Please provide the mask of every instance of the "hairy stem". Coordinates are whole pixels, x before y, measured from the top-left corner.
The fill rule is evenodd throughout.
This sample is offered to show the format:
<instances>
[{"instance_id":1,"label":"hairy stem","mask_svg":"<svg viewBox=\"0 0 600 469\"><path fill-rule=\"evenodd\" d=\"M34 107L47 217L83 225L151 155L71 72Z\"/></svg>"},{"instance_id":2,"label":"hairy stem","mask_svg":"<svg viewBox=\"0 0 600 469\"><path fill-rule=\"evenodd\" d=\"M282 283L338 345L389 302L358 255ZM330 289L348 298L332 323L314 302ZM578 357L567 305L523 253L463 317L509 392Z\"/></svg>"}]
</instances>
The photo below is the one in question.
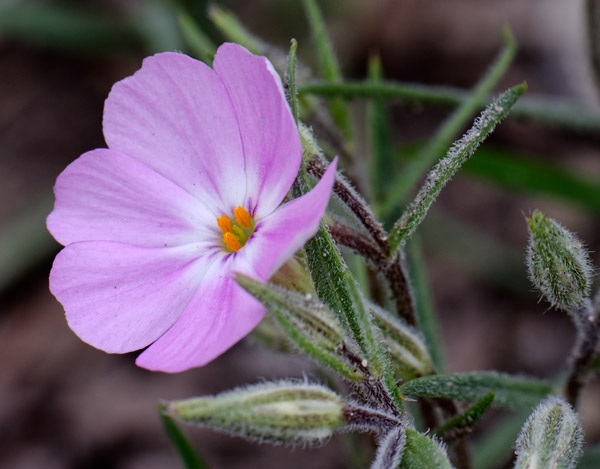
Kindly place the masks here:
<instances>
[{"instance_id":1,"label":"hairy stem","mask_svg":"<svg viewBox=\"0 0 600 469\"><path fill-rule=\"evenodd\" d=\"M580 391L586 380L587 373L595 357L597 348L600 342L599 311L593 307L590 300L584 300L579 309L572 314L575 319L578 334L570 366L569 373L565 386L565 397L572 406L576 407Z\"/></svg>"}]
</instances>

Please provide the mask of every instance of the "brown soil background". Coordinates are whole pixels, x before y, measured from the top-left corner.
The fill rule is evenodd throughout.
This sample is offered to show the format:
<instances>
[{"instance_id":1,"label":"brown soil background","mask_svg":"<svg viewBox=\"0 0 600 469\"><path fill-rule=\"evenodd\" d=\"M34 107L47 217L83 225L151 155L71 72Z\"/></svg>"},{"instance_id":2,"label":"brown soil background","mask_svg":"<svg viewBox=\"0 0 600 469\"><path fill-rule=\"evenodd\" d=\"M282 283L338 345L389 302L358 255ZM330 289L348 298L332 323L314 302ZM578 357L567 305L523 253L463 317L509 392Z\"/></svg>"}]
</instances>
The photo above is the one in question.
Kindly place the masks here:
<instances>
[{"instance_id":1,"label":"brown soil background","mask_svg":"<svg viewBox=\"0 0 600 469\"><path fill-rule=\"evenodd\" d=\"M173 399L219 392L243 384L285 376L317 378L316 370L301 357L282 356L245 341L206 367L174 375L147 372L134 366L135 355L111 356L83 344L67 327L62 309L46 288L52 257L61 248L44 232L43 215L51 209L51 186L61 170L83 152L104 145L101 127L102 103L113 83L137 70L143 56L129 53L89 56L69 54L5 37L0 29L0 230L8 230L23 212L41 206L32 226L41 254L4 284L0 296L0 468L163 468L179 466L162 430L156 410L157 398ZM387 78L466 87L474 84L501 47L501 26L510 23L521 49L498 90L527 79L530 93L561 96L597 109L597 96L587 58L583 1L510 0L502 2L387 0L324 2L330 30L347 77L364 78L367 55L379 50ZM440 241L441 227L431 220L424 228L424 240L435 303L442 324L449 371L492 369L547 378L562 370L574 339L574 329L563 313L550 310L536 296L526 279L524 265L510 272L521 287L511 291L505 283L486 280L461 263L461 248ZM460 175L445 189L437 204L439 216L453 216L502 243L520 257L527 237L523 216L538 207L580 235L590 248L595 265L600 265L600 225L595 215L555 199L511 193L470 176ZM203 429L191 429L189 434L212 468L303 467L343 468L349 448L343 438L335 437L323 448L295 449L258 446ZM600 138L543 126L508 121L493 136L493 143L578 171L597 181L600 176ZM300 38L300 57L310 63L312 50L299 2L263 1L229 3L250 28L285 49L291 36ZM429 136L447 113L430 108L418 109L392 106L395 143L405 143ZM600 443L600 383L597 378L585 390L580 410L588 444ZM88 7L123 15L121 2L84 2ZM506 271L506 265L486 265L487 272ZM364 450L368 462L368 441Z\"/></svg>"}]
</instances>

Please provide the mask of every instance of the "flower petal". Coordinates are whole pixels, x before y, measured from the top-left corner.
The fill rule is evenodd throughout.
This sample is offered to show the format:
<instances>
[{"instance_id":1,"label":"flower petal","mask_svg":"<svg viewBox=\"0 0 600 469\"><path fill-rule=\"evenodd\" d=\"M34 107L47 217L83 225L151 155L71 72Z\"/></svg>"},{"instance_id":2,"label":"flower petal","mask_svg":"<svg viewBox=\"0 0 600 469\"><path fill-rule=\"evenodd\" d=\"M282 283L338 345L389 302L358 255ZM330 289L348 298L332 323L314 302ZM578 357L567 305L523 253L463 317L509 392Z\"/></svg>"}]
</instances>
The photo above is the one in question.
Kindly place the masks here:
<instances>
[{"instance_id":1,"label":"flower petal","mask_svg":"<svg viewBox=\"0 0 600 469\"><path fill-rule=\"evenodd\" d=\"M110 353L123 353L139 349L154 341L172 325L183 311L194 294L209 263L211 249L206 245L191 245L172 248L145 248L121 243L85 241L68 245L56 257L50 275L50 290L65 308L67 321L75 333L84 341L95 347Z\"/></svg>"},{"instance_id":2,"label":"flower petal","mask_svg":"<svg viewBox=\"0 0 600 469\"><path fill-rule=\"evenodd\" d=\"M308 193L287 203L264 219L259 221L252 237L238 254L246 256L248 264L253 266L259 278L266 280L277 270L316 233L321 218L326 208L334 181L337 161L337 157L330 165L317 185Z\"/></svg>"},{"instance_id":3,"label":"flower petal","mask_svg":"<svg viewBox=\"0 0 600 469\"><path fill-rule=\"evenodd\" d=\"M215 71L223 81L229 93L237 119L244 150L247 181L246 199L248 204L248 210L256 217L261 218L272 212L280 203L291 186L300 165L302 151L297 129L284 94L280 79L267 58L253 55L244 48L236 44L226 43L218 48L213 65Z\"/></svg>"},{"instance_id":4,"label":"flower petal","mask_svg":"<svg viewBox=\"0 0 600 469\"><path fill-rule=\"evenodd\" d=\"M55 187L56 200L54 208L47 221L49 231L64 245L78 241L97 240L115 241L149 247L173 246L197 242L214 236L210 229L216 226L215 218L199 201L184 190L143 164L123 154L110 150L100 149L86 153L69 165L58 178Z\"/></svg>"},{"instance_id":5,"label":"flower petal","mask_svg":"<svg viewBox=\"0 0 600 469\"><path fill-rule=\"evenodd\" d=\"M227 260L215 262L205 276L199 289L183 313L172 327L137 358L136 365L155 371L176 372L204 365L227 350L252 330L264 316L264 307L234 282L230 274L234 256L229 256ZM245 272L251 275L256 275L251 272Z\"/></svg>"},{"instance_id":6,"label":"flower petal","mask_svg":"<svg viewBox=\"0 0 600 469\"><path fill-rule=\"evenodd\" d=\"M213 70L201 62L178 53L162 53L145 59L141 69L131 76L115 84L106 100L104 112L104 133L108 146L144 163L214 208L216 216L230 211L243 200L246 188L246 180L244 172L244 153L235 114L223 83Z\"/></svg>"}]
</instances>

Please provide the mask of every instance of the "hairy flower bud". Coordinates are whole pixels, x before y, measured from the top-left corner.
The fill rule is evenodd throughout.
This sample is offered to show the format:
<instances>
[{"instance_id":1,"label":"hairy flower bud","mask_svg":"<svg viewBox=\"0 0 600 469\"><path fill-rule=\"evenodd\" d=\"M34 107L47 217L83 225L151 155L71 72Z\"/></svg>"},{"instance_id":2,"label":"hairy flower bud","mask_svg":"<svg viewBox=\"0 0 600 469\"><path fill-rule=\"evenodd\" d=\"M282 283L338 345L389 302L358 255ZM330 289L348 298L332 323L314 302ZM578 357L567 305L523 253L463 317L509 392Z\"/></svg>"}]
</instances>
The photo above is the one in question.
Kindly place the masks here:
<instances>
[{"instance_id":1,"label":"hairy flower bud","mask_svg":"<svg viewBox=\"0 0 600 469\"><path fill-rule=\"evenodd\" d=\"M543 215L539 210L535 210L531 218L527 218L530 237L526 256L529 276L533 284L548 300L552 306L567 310L577 305L581 300L589 295L592 274L592 270L588 254L580 240L572 233L555 221Z\"/></svg>"},{"instance_id":2,"label":"hairy flower bud","mask_svg":"<svg viewBox=\"0 0 600 469\"><path fill-rule=\"evenodd\" d=\"M568 469L575 468L577 460L581 453L582 439L581 423L576 413L567 402L560 398L554 396L546 399L539 404L525 423L516 442L516 448L517 460L514 469Z\"/></svg>"},{"instance_id":3,"label":"hairy flower bud","mask_svg":"<svg viewBox=\"0 0 600 469\"><path fill-rule=\"evenodd\" d=\"M424 342L418 331L374 304L370 304L370 309L374 322L381 332L385 349L388 351L396 376L406 381L414 378L431 374L433 371L433 367L431 359Z\"/></svg>"},{"instance_id":4,"label":"hairy flower bud","mask_svg":"<svg viewBox=\"0 0 600 469\"><path fill-rule=\"evenodd\" d=\"M334 431L345 423L342 412L343 402L339 396L324 386L303 382L282 381L264 383L236 389L213 396L168 402L166 413L183 421L221 430L254 441L278 444L309 444L316 443L331 436Z\"/></svg>"}]
</instances>

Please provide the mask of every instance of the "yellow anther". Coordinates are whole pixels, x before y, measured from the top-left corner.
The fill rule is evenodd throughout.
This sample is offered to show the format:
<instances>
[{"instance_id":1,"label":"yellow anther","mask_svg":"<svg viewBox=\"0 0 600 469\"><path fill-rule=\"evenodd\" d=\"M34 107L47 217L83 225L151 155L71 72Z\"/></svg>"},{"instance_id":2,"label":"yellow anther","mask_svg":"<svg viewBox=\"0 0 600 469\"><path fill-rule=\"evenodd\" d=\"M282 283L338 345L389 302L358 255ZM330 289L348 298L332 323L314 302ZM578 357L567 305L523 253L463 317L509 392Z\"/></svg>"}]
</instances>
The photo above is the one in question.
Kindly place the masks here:
<instances>
[{"instance_id":1,"label":"yellow anther","mask_svg":"<svg viewBox=\"0 0 600 469\"><path fill-rule=\"evenodd\" d=\"M247 210L240 206L237 206L234 210L234 215L237 222L241 227L246 229L251 227L251 217Z\"/></svg>"},{"instance_id":2,"label":"yellow anther","mask_svg":"<svg viewBox=\"0 0 600 469\"><path fill-rule=\"evenodd\" d=\"M222 231L223 235L224 234L231 232L233 228L231 220L225 215L222 215L216 219L219 227Z\"/></svg>"},{"instance_id":3,"label":"yellow anther","mask_svg":"<svg viewBox=\"0 0 600 469\"><path fill-rule=\"evenodd\" d=\"M229 232L223 234L223 236L224 242L226 246L231 252L235 252L239 250L242 246L240 242L233 233Z\"/></svg>"}]
</instances>

